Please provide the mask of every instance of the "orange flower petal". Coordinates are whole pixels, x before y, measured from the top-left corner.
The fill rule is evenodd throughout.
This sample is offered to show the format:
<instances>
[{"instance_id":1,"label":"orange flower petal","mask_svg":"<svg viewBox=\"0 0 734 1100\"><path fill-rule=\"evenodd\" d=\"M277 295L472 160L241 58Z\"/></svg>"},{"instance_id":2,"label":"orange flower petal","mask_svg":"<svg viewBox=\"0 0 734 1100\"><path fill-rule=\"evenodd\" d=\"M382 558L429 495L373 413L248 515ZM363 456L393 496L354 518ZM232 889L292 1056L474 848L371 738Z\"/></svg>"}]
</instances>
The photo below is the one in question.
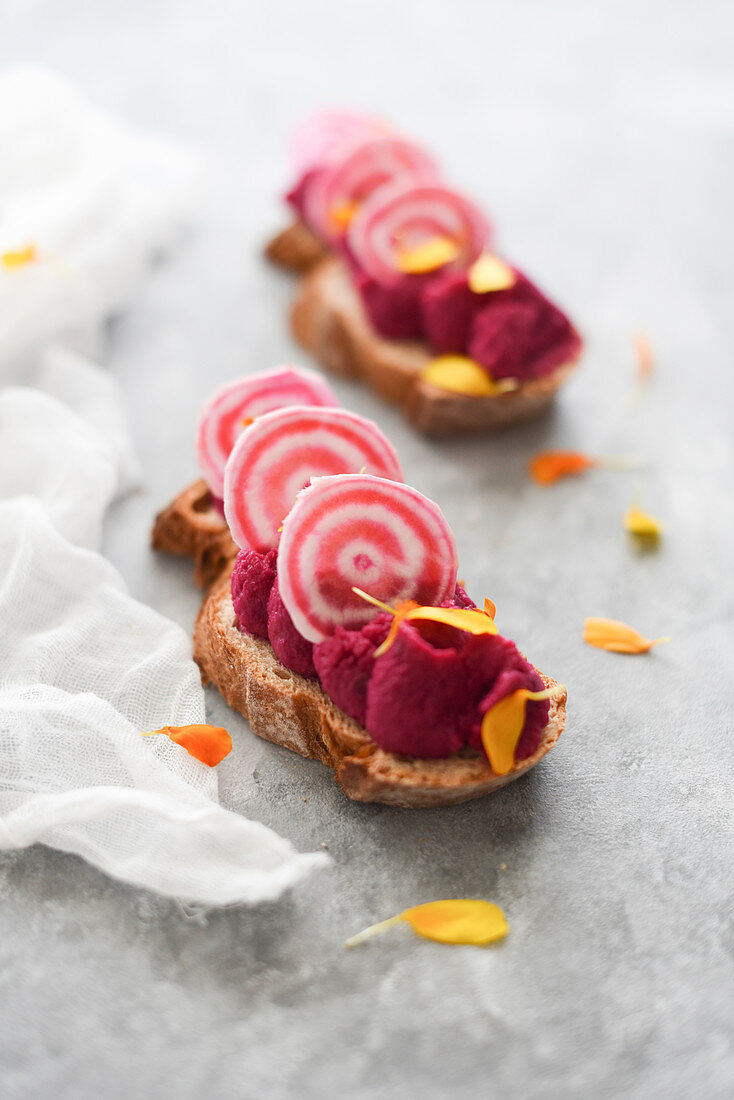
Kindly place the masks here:
<instances>
[{"instance_id":1,"label":"orange flower petal","mask_svg":"<svg viewBox=\"0 0 734 1100\"><path fill-rule=\"evenodd\" d=\"M491 254L483 254L468 268L468 281L469 289L474 293L481 294L506 289L513 286L517 280L515 274L509 266L497 257Z\"/></svg>"},{"instance_id":2,"label":"orange flower petal","mask_svg":"<svg viewBox=\"0 0 734 1100\"><path fill-rule=\"evenodd\" d=\"M548 451L540 452L533 457L529 465L529 472L531 476L538 484L548 485L564 477L578 475L589 469L598 465L598 460L580 452L568 451Z\"/></svg>"},{"instance_id":3,"label":"orange flower petal","mask_svg":"<svg viewBox=\"0 0 734 1100\"><path fill-rule=\"evenodd\" d=\"M448 237L439 236L430 239L412 248L398 249L395 259L396 267L402 272L408 274L421 274L434 271L457 258L460 248L456 241Z\"/></svg>"},{"instance_id":4,"label":"orange flower petal","mask_svg":"<svg viewBox=\"0 0 734 1100\"><path fill-rule=\"evenodd\" d=\"M481 727L481 739L491 767L495 775L506 775L513 769L515 762L515 750L525 723L526 707L528 700L545 700L563 689L558 684L556 687L535 692L522 688L508 694L501 699L484 714Z\"/></svg>"},{"instance_id":5,"label":"orange flower petal","mask_svg":"<svg viewBox=\"0 0 734 1100\"><path fill-rule=\"evenodd\" d=\"M14 268L26 265L35 262L38 258L38 252L35 244L31 243L23 249L15 251L8 251L2 254L0 260L5 268Z\"/></svg>"},{"instance_id":6,"label":"orange flower petal","mask_svg":"<svg viewBox=\"0 0 734 1100\"><path fill-rule=\"evenodd\" d=\"M655 539L659 538L663 530L661 522L651 514L642 511L634 504L626 512L624 518L624 525L630 533L641 538L650 539Z\"/></svg>"},{"instance_id":7,"label":"orange flower petal","mask_svg":"<svg viewBox=\"0 0 734 1100\"><path fill-rule=\"evenodd\" d=\"M484 634L497 634L497 628L488 610L465 608L444 608L418 605L412 601L406 601L398 605L393 613L394 617L387 636L381 645L375 650L374 657L379 657L390 649L394 641L402 621L431 621L451 626L475 635ZM493 607L491 601L486 601Z\"/></svg>"},{"instance_id":8,"label":"orange flower petal","mask_svg":"<svg viewBox=\"0 0 734 1100\"><path fill-rule=\"evenodd\" d=\"M484 946L502 939L508 934L509 928L502 910L492 903L479 899L449 899L430 902L407 909L398 915L366 929L346 942L346 947L353 947L401 921L408 923L417 934L424 938L447 944Z\"/></svg>"},{"instance_id":9,"label":"orange flower petal","mask_svg":"<svg viewBox=\"0 0 734 1100\"><path fill-rule=\"evenodd\" d=\"M398 604L396 609L391 608L387 605L383 604L375 600L373 602L388 612L392 613L393 617L388 634L383 642L374 652L374 657L377 658L387 651L392 645L397 634L400 624L412 609L420 607L415 601L405 601ZM366 595L357 589L359 595Z\"/></svg>"},{"instance_id":10,"label":"orange flower petal","mask_svg":"<svg viewBox=\"0 0 734 1100\"><path fill-rule=\"evenodd\" d=\"M637 360L637 376L639 380L646 380L651 376L654 370L654 359L651 345L649 340L643 333L639 333L634 336L634 341Z\"/></svg>"},{"instance_id":11,"label":"orange flower petal","mask_svg":"<svg viewBox=\"0 0 734 1100\"><path fill-rule=\"evenodd\" d=\"M631 627L619 621L603 618L586 618L584 625L583 638L589 645L609 651L627 654L639 654L647 652L654 646L662 642L670 641L669 637L662 637L652 640L647 639Z\"/></svg>"},{"instance_id":12,"label":"orange flower petal","mask_svg":"<svg viewBox=\"0 0 734 1100\"><path fill-rule=\"evenodd\" d=\"M471 358L460 355L447 354L437 357L424 366L421 371L421 379L444 390L474 396L494 396L519 388L515 379L504 379L496 382L480 364Z\"/></svg>"},{"instance_id":13,"label":"orange flower petal","mask_svg":"<svg viewBox=\"0 0 734 1100\"><path fill-rule=\"evenodd\" d=\"M209 766L213 767L220 763L230 752L232 748L231 738L226 729L205 724L195 724L179 727L166 726L161 729L142 734L142 736L152 736L158 734L165 734L173 741L185 749L192 757Z\"/></svg>"},{"instance_id":14,"label":"orange flower petal","mask_svg":"<svg viewBox=\"0 0 734 1100\"><path fill-rule=\"evenodd\" d=\"M346 201L332 207L329 212L329 218L336 232L345 233L357 212L360 204L356 201Z\"/></svg>"}]
</instances>

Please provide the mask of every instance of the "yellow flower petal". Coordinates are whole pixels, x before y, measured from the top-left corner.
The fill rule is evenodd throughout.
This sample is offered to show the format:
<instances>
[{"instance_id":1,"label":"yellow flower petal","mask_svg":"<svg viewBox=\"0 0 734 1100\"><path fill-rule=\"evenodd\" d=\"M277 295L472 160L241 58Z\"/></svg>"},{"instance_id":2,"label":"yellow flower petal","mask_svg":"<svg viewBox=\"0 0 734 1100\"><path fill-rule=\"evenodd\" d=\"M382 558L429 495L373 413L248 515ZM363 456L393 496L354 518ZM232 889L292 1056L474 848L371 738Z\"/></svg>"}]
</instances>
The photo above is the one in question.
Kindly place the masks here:
<instances>
[{"instance_id":1,"label":"yellow flower petal","mask_svg":"<svg viewBox=\"0 0 734 1100\"><path fill-rule=\"evenodd\" d=\"M460 251L459 245L451 238L439 236L428 240L414 247L405 249L398 249L395 260L397 268L402 272L408 274L421 274L433 271L456 259Z\"/></svg>"},{"instance_id":2,"label":"yellow flower petal","mask_svg":"<svg viewBox=\"0 0 734 1100\"><path fill-rule=\"evenodd\" d=\"M439 388L452 392L474 396L494 396L519 388L515 379L505 379L495 382L484 368L473 359L460 355L447 354L438 357L424 366L421 372L421 379Z\"/></svg>"},{"instance_id":3,"label":"yellow flower petal","mask_svg":"<svg viewBox=\"0 0 734 1100\"><path fill-rule=\"evenodd\" d=\"M335 230L342 233L346 231L357 212L360 204L356 201L346 201L336 205L329 210L329 218Z\"/></svg>"},{"instance_id":4,"label":"yellow flower petal","mask_svg":"<svg viewBox=\"0 0 734 1100\"><path fill-rule=\"evenodd\" d=\"M468 281L469 289L474 293L481 294L506 289L513 286L517 280L515 274L509 266L497 257L491 254L483 254L471 265L468 271Z\"/></svg>"},{"instance_id":5,"label":"yellow flower petal","mask_svg":"<svg viewBox=\"0 0 734 1100\"><path fill-rule=\"evenodd\" d=\"M619 621L603 618L586 618L584 625L583 638L589 645L609 651L627 654L639 654L648 652L654 645L671 640L667 637L662 637L652 640L646 639L633 628Z\"/></svg>"},{"instance_id":6,"label":"yellow flower petal","mask_svg":"<svg viewBox=\"0 0 734 1100\"><path fill-rule=\"evenodd\" d=\"M521 688L505 696L492 706L484 715L481 727L481 739L492 770L497 775L504 775L509 773L515 765L515 750L525 722L526 708L528 700L541 700L549 698L563 689L559 684L555 687L536 692Z\"/></svg>"},{"instance_id":7,"label":"yellow flower petal","mask_svg":"<svg viewBox=\"0 0 734 1100\"><path fill-rule=\"evenodd\" d=\"M400 624L410 611L420 606L413 601L405 601L400 604L394 610L383 604L384 608L392 613L393 617L388 634L383 642L375 651L373 656L376 658L387 652L392 645L397 634Z\"/></svg>"},{"instance_id":8,"label":"yellow flower petal","mask_svg":"<svg viewBox=\"0 0 734 1100\"><path fill-rule=\"evenodd\" d=\"M346 947L353 947L401 921L408 923L417 934L426 939L449 944L483 946L503 939L510 930L501 908L492 903L479 899L448 899L427 903L407 909L401 914L371 926L346 942Z\"/></svg>"},{"instance_id":9,"label":"yellow flower petal","mask_svg":"<svg viewBox=\"0 0 734 1100\"><path fill-rule=\"evenodd\" d=\"M388 651L394 642L400 623L405 620L414 621L431 621L451 626L475 635L486 634L494 635L498 632L491 613L487 610L464 608L444 608L418 605L412 601L406 601L397 607L387 637L374 654L375 659ZM494 604L488 601L493 608Z\"/></svg>"},{"instance_id":10,"label":"yellow flower petal","mask_svg":"<svg viewBox=\"0 0 734 1100\"><path fill-rule=\"evenodd\" d=\"M662 533L662 524L657 518L641 510L633 504L626 512L624 518L624 525L631 534L644 538L653 539L659 538Z\"/></svg>"},{"instance_id":11,"label":"yellow flower petal","mask_svg":"<svg viewBox=\"0 0 734 1100\"><path fill-rule=\"evenodd\" d=\"M401 918L408 922L416 933L425 938L445 943L482 946L502 939L508 934L509 928L501 909L489 901L468 899L453 899L431 902L405 910Z\"/></svg>"},{"instance_id":12,"label":"yellow flower petal","mask_svg":"<svg viewBox=\"0 0 734 1100\"><path fill-rule=\"evenodd\" d=\"M38 253L35 244L31 243L23 249L15 251L8 251L2 254L0 258L3 265L7 268L14 268L26 265L35 262L38 258Z\"/></svg>"}]
</instances>

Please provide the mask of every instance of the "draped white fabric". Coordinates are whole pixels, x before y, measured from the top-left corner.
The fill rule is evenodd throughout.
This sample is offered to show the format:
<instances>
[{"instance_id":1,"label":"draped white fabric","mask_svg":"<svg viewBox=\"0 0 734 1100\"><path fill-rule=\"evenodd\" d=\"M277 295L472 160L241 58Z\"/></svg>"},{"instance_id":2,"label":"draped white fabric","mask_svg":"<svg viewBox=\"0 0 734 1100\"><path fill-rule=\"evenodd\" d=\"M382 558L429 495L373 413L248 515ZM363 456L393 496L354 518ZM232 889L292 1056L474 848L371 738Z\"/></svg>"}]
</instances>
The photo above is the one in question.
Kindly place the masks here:
<instances>
[{"instance_id":1,"label":"draped white fabric","mask_svg":"<svg viewBox=\"0 0 734 1100\"><path fill-rule=\"evenodd\" d=\"M138 483L139 471L116 382L92 363L61 347L97 345L107 313L127 301L151 256L170 241L191 206L198 171L190 155L137 134L87 107L64 81L38 70L0 76L0 252L36 244L40 262L0 271L0 487L0 847L20 848L39 842L80 855L115 878L191 903L218 905L272 900L327 860L322 853L302 854L266 827L219 806L216 774L165 737L141 738L141 731L205 721L203 690L184 630L130 597L118 572L98 553L104 512L115 495Z\"/></svg>"}]
</instances>

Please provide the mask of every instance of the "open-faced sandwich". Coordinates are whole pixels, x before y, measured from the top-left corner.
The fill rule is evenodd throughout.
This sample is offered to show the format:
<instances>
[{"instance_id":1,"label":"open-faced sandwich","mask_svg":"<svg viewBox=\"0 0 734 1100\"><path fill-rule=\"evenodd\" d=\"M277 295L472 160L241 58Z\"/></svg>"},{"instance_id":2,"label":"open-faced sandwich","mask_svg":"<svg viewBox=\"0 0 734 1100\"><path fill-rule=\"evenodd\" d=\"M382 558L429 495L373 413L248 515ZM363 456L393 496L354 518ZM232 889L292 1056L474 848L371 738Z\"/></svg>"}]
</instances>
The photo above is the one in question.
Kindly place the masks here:
<instances>
[{"instance_id":1,"label":"open-faced sandwich","mask_svg":"<svg viewBox=\"0 0 734 1100\"><path fill-rule=\"evenodd\" d=\"M239 552L206 595L194 632L194 653L205 681L215 684L227 702L247 718L255 734L331 766L342 789L351 799L414 807L447 805L482 796L524 774L554 745L565 725L565 689L538 672L496 628L492 603L478 609L457 581L457 553L453 535L438 506L404 483L396 452L374 422L337 408L303 404L261 414L239 432L226 462L222 489L224 515Z\"/></svg>"},{"instance_id":2,"label":"open-faced sandwich","mask_svg":"<svg viewBox=\"0 0 734 1100\"><path fill-rule=\"evenodd\" d=\"M490 223L475 203L447 185L433 157L369 116L333 111L312 118L297 133L293 149L294 183L286 198L297 219L270 242L265 253L272 261L303 275L291 316L294 335L324 366L339 374L362 377L380 394L403 407L410 420L422 431L437 433L488 430L530 417L546 407L575 365L581 350L581 339L567 317L518 268L496 254Z\"/></svg>"}]
</instances>

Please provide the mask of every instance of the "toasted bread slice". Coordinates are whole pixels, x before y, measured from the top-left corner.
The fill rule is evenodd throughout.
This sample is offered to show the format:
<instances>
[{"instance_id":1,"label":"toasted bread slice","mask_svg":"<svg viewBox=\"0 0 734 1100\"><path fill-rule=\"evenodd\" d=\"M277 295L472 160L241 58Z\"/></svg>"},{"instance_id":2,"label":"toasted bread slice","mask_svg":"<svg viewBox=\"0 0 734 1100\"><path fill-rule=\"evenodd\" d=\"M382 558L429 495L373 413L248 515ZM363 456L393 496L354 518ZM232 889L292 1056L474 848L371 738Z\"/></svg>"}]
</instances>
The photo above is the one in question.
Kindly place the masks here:
<instances>
[{"instance_id":1,"label":"toasted bread slice","mask_svg":"<svg viewBox=\"0 0 734 1100\"><path fill-rule=\"evenodd\" d=\"M292 330L298 342L327 368L340 375L361 378L386 399L403 407L406 416L418 429L428 434L447 434L493 430L537 415L549 405L556 392L575 366L576 360L563 364L548 375L523 383L518 389L487 397L461 394L442 389L421 379L421 370L436 356L425 343L387 340L378 335L370 324L344 263L330 256L312 267L301 281L291 315Z\"/></svg>"},{"instance_id":2,"label":"toasted bread slice","mask_svg":"<svg viewBox=\"0 0 734 1100\"><path fill-rule=\"evenodd\" d=\"M265 248L265 257L276 265L295 272L305 272L328 254L327 248L318 236L301 220L296 220L273 238Z\"/></svg>"},{"instance_id":3,"label":"toasted bread slice","mask_svg":"<svg viewBox=\"0 0 734 1100\"><path fill-rule=\"evenodd\" d=\"M518 764L508 775L496 776L485 757L470 748L439 760L392 754L378 747L364 730L333 703L316 682L291 672L278 662L268 642L239 632L231 600L229 575L222 575L204 600L194 631L194 656L201 669L204 682L214 684L231 707L244 715L256 735L329 765L345 795L354 800L414 808L450 805L480 797L509 783L531 769L556 743L565 726L566 691L551 698L549 720L536 753ZM556 686L554 681L542 675L546 687Z\"/></svg>"},{"instance_id":4,"label":"toasted bread slice","mask_svg":"<svg viewBox=\"0 0 734 1100\"><path fill-rule=\"evenodd\" d=\"M162 511L156 516L151 538L152 549L195 558L194 578L199 587L209 587L236 557L237 549L225 520L212 504L211 494L205 481L201 479L188 486Z\"/></svg>"}]
</instances>

